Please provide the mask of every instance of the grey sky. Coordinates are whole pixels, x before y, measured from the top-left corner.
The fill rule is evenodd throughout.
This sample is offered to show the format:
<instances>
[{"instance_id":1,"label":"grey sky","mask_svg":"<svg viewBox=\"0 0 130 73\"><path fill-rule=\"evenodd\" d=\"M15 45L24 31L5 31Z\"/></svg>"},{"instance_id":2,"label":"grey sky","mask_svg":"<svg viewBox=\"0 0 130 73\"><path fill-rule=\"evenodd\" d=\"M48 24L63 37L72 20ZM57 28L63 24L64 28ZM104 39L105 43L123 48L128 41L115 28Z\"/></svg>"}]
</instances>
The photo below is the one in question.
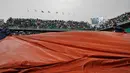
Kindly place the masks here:
<instances>
[{"instance_id":1,"label":"grey sky","mask_svg":"<svg viewBox=\"0 0 130 73\"><path fill-rule=\"evenodd\" d=\"M92 17L101 16L107 18L111 18L126 12L130 12L130 0L0 0L0 19L2 18L6 19L10 17L21 18L32 18L49 19L59 19L68 20L89 21L90 18ZM35 9L40 11L41 10L48 12L46 11L50 11L53 13L49 14L47 13L43 14L40 12L34 12L34 8ZM65 14L66 15L59 14L57 15L54 13L58 11L59 12L64 12ZM27 12L27 10L28 9L31 11ZM67 14L70 13L70 15Z\"/></svg>"}]
</instances>

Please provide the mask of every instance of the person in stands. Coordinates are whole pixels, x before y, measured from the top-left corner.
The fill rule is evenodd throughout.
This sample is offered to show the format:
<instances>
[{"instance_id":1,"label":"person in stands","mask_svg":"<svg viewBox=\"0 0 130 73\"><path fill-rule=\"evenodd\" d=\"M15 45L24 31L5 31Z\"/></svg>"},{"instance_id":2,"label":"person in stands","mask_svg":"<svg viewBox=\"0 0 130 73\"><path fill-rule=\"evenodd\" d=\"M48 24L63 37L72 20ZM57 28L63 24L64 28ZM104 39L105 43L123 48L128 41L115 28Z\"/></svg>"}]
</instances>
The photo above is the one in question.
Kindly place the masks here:
<instances>
[{"instance_id":1,"label":"person in stands","mask_svg":"<svg viewBox=\"0 0 130 73\"><path fill-rule=\"evenodd\" d=\"M0 28L0 40L4 39L6 36L10 35L10 30L6 27L2 27L4 28Z\"/></svg>"}]
</instances>

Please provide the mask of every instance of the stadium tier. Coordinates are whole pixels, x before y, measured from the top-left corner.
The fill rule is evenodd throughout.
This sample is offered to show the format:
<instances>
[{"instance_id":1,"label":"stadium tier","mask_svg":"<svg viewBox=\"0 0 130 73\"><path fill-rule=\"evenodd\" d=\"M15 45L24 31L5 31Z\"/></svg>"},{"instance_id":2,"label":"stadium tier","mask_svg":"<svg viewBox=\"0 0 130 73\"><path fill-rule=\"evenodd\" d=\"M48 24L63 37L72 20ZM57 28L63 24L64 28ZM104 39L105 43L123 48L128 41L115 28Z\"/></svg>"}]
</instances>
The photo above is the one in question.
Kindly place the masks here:
<instances>
[{"instance_id":1,"label":"stadium tier","mask_svg":"<svg viewBox=\"0 0 130 73\"><path fill-rule=\"evenodd\" d=\"M80 22L76 21L72 21L56 20L45 20L37 19L33 19L29 18L31 19L17 18L9 18L5 24L4 25L0 25L2 27L7 27L13 31L12 34L16 35L21 34L21 35L26 34L24 35L29 34L41 33L42 32L38 32L42 30L44 32L48 31L48 32L52 31L50 32L54 31L53 32L57 31L61 31L76 30L93 30L93 31L97 30L95 31L100 30L98 31L103 30L103 31L106 30L113 30L113 26L115 22L117 25L118 26L124 27L125 29L130 28L130 23L129 25L130 19L130 12L126 12L128 13L125 13L121 15L114 18L110 19L107 21L105 23L93 26L87 22L82 21ZM31 29L34 31L29 31Z\"/></svg>"}]
</instances>

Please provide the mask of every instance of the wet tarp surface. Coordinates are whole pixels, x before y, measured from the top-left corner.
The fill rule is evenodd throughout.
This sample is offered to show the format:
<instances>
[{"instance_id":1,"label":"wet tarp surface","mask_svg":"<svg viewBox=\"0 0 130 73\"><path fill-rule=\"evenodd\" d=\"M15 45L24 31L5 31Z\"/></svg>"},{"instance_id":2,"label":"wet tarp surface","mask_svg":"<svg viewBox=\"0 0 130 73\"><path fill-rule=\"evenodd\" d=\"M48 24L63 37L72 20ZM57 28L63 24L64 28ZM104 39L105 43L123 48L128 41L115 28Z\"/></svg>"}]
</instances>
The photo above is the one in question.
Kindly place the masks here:
<instances>
[{"instance_id":1,"label":"wet tarp surface","mask_svg":"<svg viewBox=\"0 0 130 73\"><path fill-rule=\"evenodd\" d=\"M34 35L24 36L10 36L0 41L0 73L130 73L130 34L119 33L109 32L86 32L75 31L71 32L67 32L51 33L46 33Z\"/></svg>"}]
</instances>

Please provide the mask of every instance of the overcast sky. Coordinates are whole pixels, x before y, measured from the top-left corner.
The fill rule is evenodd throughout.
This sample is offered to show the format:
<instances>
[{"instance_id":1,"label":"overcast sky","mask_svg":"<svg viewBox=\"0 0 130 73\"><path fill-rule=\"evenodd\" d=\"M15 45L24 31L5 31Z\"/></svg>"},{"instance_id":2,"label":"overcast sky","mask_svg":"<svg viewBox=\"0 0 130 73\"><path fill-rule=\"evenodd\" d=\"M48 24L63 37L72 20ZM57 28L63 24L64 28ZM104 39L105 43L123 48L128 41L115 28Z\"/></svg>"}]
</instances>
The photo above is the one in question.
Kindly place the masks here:
<instances>
[{"instance_id":1,"label":"overcast sky","mask_svg":"<svg viewBox=\"0 0 130 73\"><path fill-rule=\"evenodd\" d=\"M90 21L90 20L91 17L95 17L100 16L106 18L106 19L115 17L126 12L130 12L130 0L0 0L0 19L5 19L5 20L10 17L19 18L32 18L49 19L53 19L70 20L86 21ZM46 12L44 14L40 12L42 10ZM49 13L48 15L47 11L51 11L50 15ZM34 9L38 10L38 12L35 12ZM54 13L56 12L59 12L59 14ZM62 15L62 13L63 12L66 14ZM27 10L28 8L29 12ZM71 14L68 14L69 13Z\"/></svg>"}]
</instances>

